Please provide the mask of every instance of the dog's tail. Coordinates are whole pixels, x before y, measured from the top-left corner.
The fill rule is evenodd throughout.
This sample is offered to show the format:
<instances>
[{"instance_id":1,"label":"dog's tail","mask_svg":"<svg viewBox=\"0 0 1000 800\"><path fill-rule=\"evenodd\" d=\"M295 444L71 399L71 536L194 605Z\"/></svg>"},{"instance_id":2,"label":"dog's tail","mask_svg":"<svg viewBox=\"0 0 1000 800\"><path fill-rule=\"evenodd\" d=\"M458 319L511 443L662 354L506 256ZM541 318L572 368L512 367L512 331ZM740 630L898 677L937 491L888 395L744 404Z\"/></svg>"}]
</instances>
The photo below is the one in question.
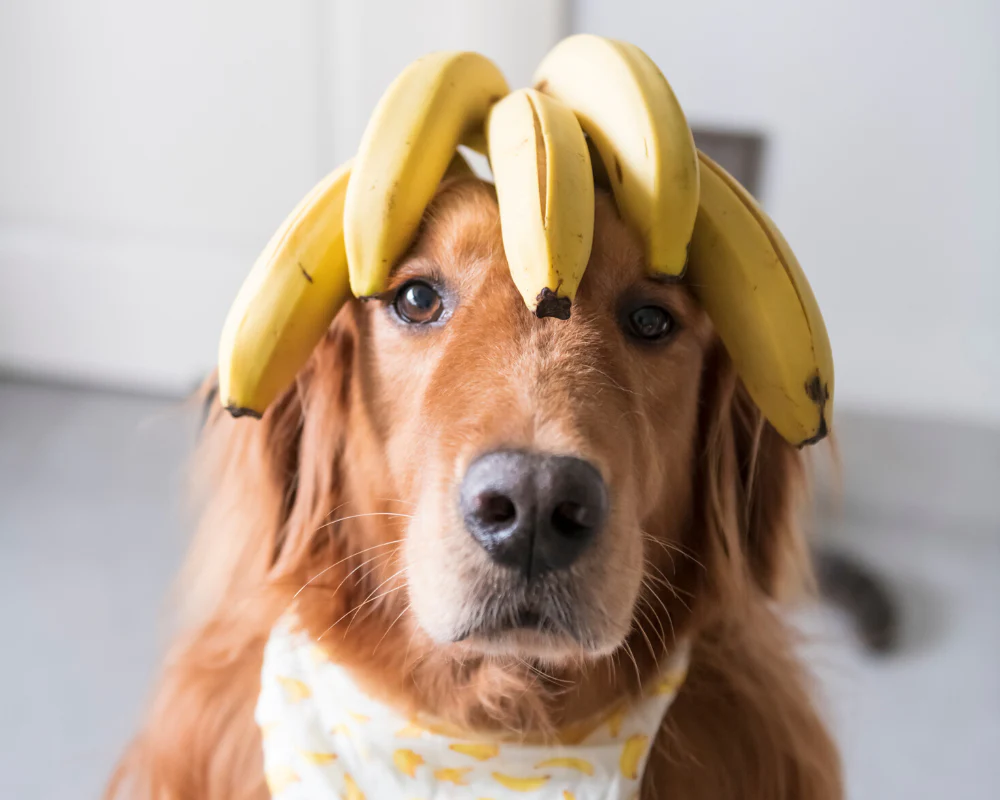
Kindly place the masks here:
<instances>
[{"instance_id":1,"label":"dog's tail","mask_svg":"<svg viewBox=\"0 0 1000 800\"><path fill-rule=\"evenodd\" d=\"M841 609L852 619L860 639L870 651L882 655L894 652L899 646L899 623L900 615L896 601L882 577L859 560L840 551L827 547L814 549L814 564L820 596L826 601Z\"/></svg>"}]
</instances>

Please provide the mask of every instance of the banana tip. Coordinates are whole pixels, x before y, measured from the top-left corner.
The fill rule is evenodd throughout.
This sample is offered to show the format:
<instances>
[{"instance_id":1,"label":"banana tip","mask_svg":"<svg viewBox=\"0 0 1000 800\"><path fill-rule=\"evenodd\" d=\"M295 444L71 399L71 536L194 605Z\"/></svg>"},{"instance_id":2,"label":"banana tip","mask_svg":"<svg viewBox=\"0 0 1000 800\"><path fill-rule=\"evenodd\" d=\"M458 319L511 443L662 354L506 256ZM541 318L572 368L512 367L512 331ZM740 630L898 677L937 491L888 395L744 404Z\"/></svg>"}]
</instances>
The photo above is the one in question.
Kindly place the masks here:
<instances>
[{"instance_id":1,"label":"banana tip","mask_svg":"<svg viewBox=\"0 0 1000 800\"><path fill-rule=\"evenodd\" d=\"M256 410L246 407L237 406L232 404L225 407L232 417L236 418L243 417L248 417L259 420L262 416L262 413Z\"/></svg>"},{"instance_id":2,"label":"banana tip","mask_svg":"<svg viewBox=\"0 0 1000 800\"><path fill-rule=\"evenodd\" d=\"M553 317L562 320L569 320L571 313L571 300L566 297L560 297L557 293L546 287L539 294L536 299L537 302L535 312L536 316L540 319L548 317Z\"/></svg>"}]
</instances>

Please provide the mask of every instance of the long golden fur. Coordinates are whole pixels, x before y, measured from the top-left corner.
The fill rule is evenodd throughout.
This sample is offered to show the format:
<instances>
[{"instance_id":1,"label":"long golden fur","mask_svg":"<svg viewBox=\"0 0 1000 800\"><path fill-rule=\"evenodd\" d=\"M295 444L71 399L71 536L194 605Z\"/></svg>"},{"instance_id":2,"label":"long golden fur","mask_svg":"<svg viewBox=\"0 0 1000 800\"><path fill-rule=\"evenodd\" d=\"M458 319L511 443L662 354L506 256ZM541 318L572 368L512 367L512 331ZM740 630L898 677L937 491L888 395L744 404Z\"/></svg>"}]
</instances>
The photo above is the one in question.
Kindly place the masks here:
<instances>
[{"instance_id":1,"label":"long golden fur","mask_svg":"<svg viewBox=\"0 0 1000 800\"><path fill-rule=\"evenodd\" d=\"M833 800L842 794L838 754L811 701L789 630L773 603L799 588L806 574L803 539L796 517L803 482L800 455L767 426L742 387L707 318L683 287L646 279L639 246L603 195L598 198L594 252L570 321L536 320L525 310L506 270L494 195L484 183L464 178L442 186L416 243L394 272L393 287L428 273L451 288L454 311L441 329L415 333L390 318L389 301L353 302L341 312L296 382L257 423L213 411L203 433L197 474L205 508L181 586L181 630L170 652L146 723L117 769L108 796L226 800L265 797L260 737L253 720L263 648L270 628L296 595L300 616L336 659L357 671L368 691L406 710L429 710L459 725L545 734L634 691L679 637L692 642L691 670L653 748L641 797L692 800L803 798ZM480 600L475 577L487 569L455 515L454 482L475 455L500 445L578 454L599 466L613 497L609 531L577 575L579 614L590 638L575 648L540 637L510 637L489 652L467 641L450 642L464 607ZM619 329L619 301L637 293L670 309L680 326L672 342L651 349L626 340Z\"/></svg>"}]
</instances>

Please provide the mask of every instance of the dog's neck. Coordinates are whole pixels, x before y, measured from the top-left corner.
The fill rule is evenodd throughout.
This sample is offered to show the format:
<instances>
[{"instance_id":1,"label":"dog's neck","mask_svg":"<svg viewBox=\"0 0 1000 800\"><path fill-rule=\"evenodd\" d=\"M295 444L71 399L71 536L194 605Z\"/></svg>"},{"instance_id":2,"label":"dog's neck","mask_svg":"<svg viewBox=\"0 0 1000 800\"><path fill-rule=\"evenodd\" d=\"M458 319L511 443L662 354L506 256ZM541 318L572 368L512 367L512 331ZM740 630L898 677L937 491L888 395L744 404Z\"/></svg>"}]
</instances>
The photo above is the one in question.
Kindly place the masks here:
<instances>
[{"instance_id":1,"label":"dog's neck","mask_svg":"<svg viewBox=\"0 0 1000 800\"><path fill-rule=\"evenodd\" d=\"M301 624L297 613L278 621L266 646L256 718L262 730L267 778L274 794L293 787L294 797L398 796L401 791L437 794L439 787L448 783L448 796L477 798L485 792L507 796L504 790L541 792L538 797L623 798L634 796L661 723L685 677L688 647L680 646L666 659L660 670L638 695L613 701L601 712L542 736L523 729L471 730L455 726L437 714L401 710L371 696L364 675L330 659L330 655Z\"/></svg>"}]
</instances>

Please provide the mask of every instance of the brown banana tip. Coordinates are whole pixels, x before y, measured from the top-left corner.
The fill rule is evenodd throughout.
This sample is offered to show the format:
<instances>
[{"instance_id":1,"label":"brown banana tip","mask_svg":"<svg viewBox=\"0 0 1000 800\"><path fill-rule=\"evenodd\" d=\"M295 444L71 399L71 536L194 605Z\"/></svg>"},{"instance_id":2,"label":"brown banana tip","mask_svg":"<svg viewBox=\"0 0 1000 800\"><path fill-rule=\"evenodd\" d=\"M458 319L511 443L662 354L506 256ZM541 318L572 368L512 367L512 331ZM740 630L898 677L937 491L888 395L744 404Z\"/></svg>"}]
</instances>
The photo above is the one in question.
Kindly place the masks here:
<instances>
[{"instance_id":1,"label":"brown banana tip","mask_svg":"<svg viewBox=\"0 0 1000 800\"><path fill-rule=\"evenodd\" d=\"M825 438L828 434L828 427L825 419L825 415L821 412L819 427L816 434L798 444L798 448L801 449L816 444Z\"/></svg>"},{"instance_id":2,"label":"brown banana tip","mask_svg":"<svg viewBox=\"0 0 1000 800\"><path fill-rule=\"evenodd\" d=\"M224 406L233 418L248 417L258 420L262 418L262 413L250 408L231 405Z\"/></svg>"},{"instance_id":3,"label":"brown banana tip","mask_svg":"<svg viewBox=\"0 0 1000 800\"><path fill-rule=\"evenodd\" d=\"M818 407L820 414L819 426L815 435L801 442L798 446L800 448L816 444L828 435L828 427L825 417L827 403L829 399L829 386L822 381L821 377L817 371L804 385L805 391L810 400Z\"/></svg>"},{"instance_id":4,"label":"brown banana tip","mask_svg":"<svg viewBox=\"0 0 1000 800\"><path fill-rule=\"evenodd\" d=\"M566 297L560 297L557 293L546 287L539 294L536 299L537 303L535 311L536 317L540 319L548 317L553 317L562 320L568 320L571 315L571 300Z\"/></svg>"},{"instance_id":5,"label":"brown banana tip","mask_svg":"<svg viewBox=\"0 0 1000 800\"><path fill-rule=\"evenodd\" d=\"M680 283L684 281L688 271L690 245L689 243L687 253L684 264L680 272L675 274L653 267L648 270L652 279L660 283L670 285Z\"/></svg>"}]
</instances>

